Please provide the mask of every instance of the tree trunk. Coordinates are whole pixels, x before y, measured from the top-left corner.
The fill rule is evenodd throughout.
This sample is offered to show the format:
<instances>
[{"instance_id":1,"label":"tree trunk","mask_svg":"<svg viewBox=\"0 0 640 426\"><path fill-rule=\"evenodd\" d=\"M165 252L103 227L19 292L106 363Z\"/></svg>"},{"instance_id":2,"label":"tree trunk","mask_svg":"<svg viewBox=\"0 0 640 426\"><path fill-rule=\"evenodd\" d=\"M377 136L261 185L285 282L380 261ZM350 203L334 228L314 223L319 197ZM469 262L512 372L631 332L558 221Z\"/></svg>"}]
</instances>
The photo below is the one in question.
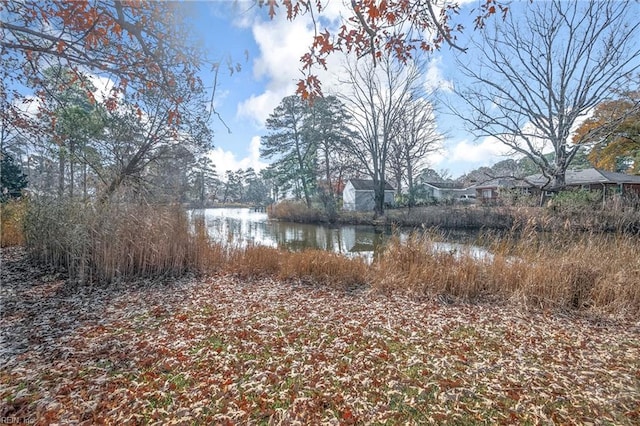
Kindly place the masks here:
<instances>
[{"instance_id":1,"label":"tree trunk","mask_svg":"<svg viewBox=\"0 0 640 426\"><path fill-rule=\"evenodd\" d=\"M200 186L200 204L203 209L205 206L205 181L204 172L202 172L200 176L200 181L201 179Z\"/></svg>"},{"instance_id":2,"label":"tree trunk","mask_svg":"<svg viewBox=\"0 0 640 426\"><path fill-rule=\"evenodd\" d=\"M65 162L63 148L61 147L59 151L59 165L58 188L58 194L61 198L64 194L64 186L65 180L64 176L65 170Z\"/></svg>"},{"instance_id":3,"label":"tree trunk","mask_svg":"<svg viewBox=\"0 0 640 426\"><path fill-rule=\"evenodd\" d=\"M74 158L73 160L74 152L74 146L73 142L70 142L69 168L70 177L69 178L69 192L70 198L73 198L74 194L74 172L75 174L74 165Z\"/></svg>"},{"instance_id":4,"label":"tree trunk","mask_svg":"<svg viewBox=\"0 0 640 426\"><path fill-rule=\"evenodd\" d=\"M382 180L374 180L374 215L376 218L384 214L384 194L385 182Z\"/></svg>"},{"instance_id":5,"label":"tree trunk","mask_svg":"<svg viewBox=\"0 0 640 426\"><path fill-rule=\"evenodd\" d=\"M99 199L99 203L103 204L108 201L116 190L124 180L124 175L121 173L116 176L110 183L105 191Z\"/></svg>"},{"instance_id":6,"label":"tree trunk","mask_svg":"<svg viewBox=\"0 0 640 426\"><path fill-rule=\"evenodd\" d=\"M324 155L325 153L325 170L326 182L331 199L333 200L334 196L334 190L331 181L330 171L329 156L328 147L325 146Z\"/></svg>"},{"instance_id":7,"label":"tree trunk","mask_svg":"<svg viewBox=\"0 0 640 426\"><path fill-rule=\"evenodd\" d=\"M397 174L395 178L396 188L396 194L399 196L401 193L401 187L402 179L401 175Z\"/></svg>"},{"instance_id":8,"label":"tree trunk","mask_svg":"<svg viewBox=\"0 0 640 426\"><path fill-rule=\"evenodd\" d=\"M307 185L307 183L303 181L303 189L305 201L307 207L311 207L311 203L310 196Z\"/></svg>"},{"instance_id":9,"label":"tree trunk","mask_svg":"<svg viewBox=\"0 0 640 426\"><path fill-rule=\"evenodd\" d=\"M87 198L87 166L85 162L83 165L82 171L83 191L83 199L86 200Z\"/></svg>"},{"instance_id":10,"label":"tree trunk","mask_svg":"<svg viewBox=\"0 0 640 426\"><path fill-rule=\"evenodd\" d=\"M415 197L413 179L413 170L410 159L407 162L407 181L408 185L409 201L409 205L410 207L414 205L415 203Z\"/></svg>"},{"instance_id":11,"label":"tree trunk","mask_svg":"<svg viewBox=\"0 0 640 426\"><path fill-rule=\"evenodd\" d=\"M553 177L553 180L551 190L555 192L556 192L564 188L566 184L566 178L565 180L566 172L566 167L562 167Z\"/></svg>"}]
</instances>

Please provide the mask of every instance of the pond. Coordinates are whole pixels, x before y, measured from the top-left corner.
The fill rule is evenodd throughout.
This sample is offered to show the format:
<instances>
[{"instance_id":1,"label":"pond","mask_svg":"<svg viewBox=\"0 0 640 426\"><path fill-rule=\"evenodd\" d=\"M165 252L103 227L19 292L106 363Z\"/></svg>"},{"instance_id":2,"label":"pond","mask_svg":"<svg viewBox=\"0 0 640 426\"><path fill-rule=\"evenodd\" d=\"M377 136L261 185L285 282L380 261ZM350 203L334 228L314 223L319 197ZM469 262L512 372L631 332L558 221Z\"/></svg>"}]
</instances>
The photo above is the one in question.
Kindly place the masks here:
<instances>
[{"instance_id":1,"label":"pond","mask_svg":"<svg viewBox=\"0 0 640 426\"><path fill-rule=\"evenodd\" d=\"M305 224L270 220L265 212L256 212L248 208L213 208L192 210L190 215L203 217L210 237L215 242L226 243L235 247L244 247L251 244L282 248L297 251L305 249L320 249L342 254L349 257L360 256L371 259L381 252L394 231L391 227L376 227L365 225L342 225L336 226L313 224ZM490 255L484 248L471 244L476 235L465 233L450 233L440 241L434 241L433 246L438 250L453 252L469 251L474 257L482 258ZM395 230L402 239L408 238L411 229Z\"/></svg>"}]
</instances>

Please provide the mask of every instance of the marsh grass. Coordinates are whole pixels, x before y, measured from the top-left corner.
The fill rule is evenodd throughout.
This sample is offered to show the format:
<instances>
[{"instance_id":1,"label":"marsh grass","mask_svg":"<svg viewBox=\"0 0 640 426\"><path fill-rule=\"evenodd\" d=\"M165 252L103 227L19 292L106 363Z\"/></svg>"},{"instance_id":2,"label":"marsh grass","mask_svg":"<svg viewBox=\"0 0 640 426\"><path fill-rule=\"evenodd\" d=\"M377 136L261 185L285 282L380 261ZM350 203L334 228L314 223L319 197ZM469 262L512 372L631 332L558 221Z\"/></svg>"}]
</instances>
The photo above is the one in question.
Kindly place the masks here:
<instances>
[{"instance_id":1,"label":"marsh grass","mask_svg":"<svg viewBox=\"0 0 640 426\"><path fill-rule=\"evenodd\" d=\"M74 201L59 202L41 199L32 201L25 217L25 228L26 246L33 259L67 271L70 278L82 282L108 282L139 277L178 276L190 270L200 269L210 271L214 265L222 263L222 250L212 246L206 241L202 226L195 225L195 231L191 230L187 214L178 206L161 207L142 204L85 204Z\"/></svg>"},{"instance_id":2,"label":"marsh grass","mask_svg":"<svg viewBox=\"0 0 640 426\"><path fill-rule=\"evenodd\" d=\"M326 222L329 220L328 216L318 208L313 207L309 207L305 204L301 202L291 201L285 201L268 206L267 211L269 217L274 219L302 223L309 223Z\"/></svg>"},{"instance_id":3,"label":"marsh grass","mask_svg":"<svg viewBox=\"0 0 640 426\"><path fill-rule=\"evenodd\" d=\"M384 291L402 291L423 296L447 295L465 301L497 300L521 305L560 310L590 310L595 312L636 315L640 313L640 265L640 243L636 237L631 235L584 233L585 234L563 233L541 234L530 228L502 236L484 237L491 255L480 259L475 258L471 252L442 253L433 249L434 236L427 233L414 235L402 244L395 240L388 247L380 261L374 266L389 273L372 275L385 278L373 281L371 285Z\"/></svg>"},{"instance_id":4,"label":"marsh grass","mask_svg":"<svg viewBox=\"0 0 640 426\"><path fill-rule=\"evenodd\" d=\"M27 210L26 199L17 200L13 199L6 202L0 203L0 247L4 247L20 245L24 245L24 238L23 227L24 217Z\"/></svg>"},{"instance_id":5,"label":"marsh grass","mask_svg":"<svg viewBox=\"0 0 640 426\"><path fill-rule=\"evenodd\" d=\"M368 281L369 267L363 258L350 259L342 255L321 250L306 250L299 252L286 252L283 256L278 276L283 279L295 279L317 283L335 288L350 289L366 285Z\"/></svg>"},{"instance_id":6,"label":"marsh grass","mask_svg":"<svg viewBox=\"0 0 640 426\"><path fill-rule=\"evenodd\" d=\"M188 271L200 274L231 273L248 281L256 277L271 277L282 280L294 280L342 289L362 287L385 293L401 293L420 298L435 298L456 301L506 303L555 310L583 310L606 314L638 316L640 311L640 242L637 236L611 233L538 232L534 221L516 226L507 234L485 232L478 239L479 244L488 248L489 255L479 257L470 249L441 250L436 244L444 238L438 231L415 232L407 238L394 237L372 263L318 250L294 252L263 246L232 247L211 242L203 218L191 220L180 207L163 207L144 205L119 205L99 206L68 202L58 203L32 201L24 217L26 245L33 259L67 271L70 277L80 282L108 282L143 277L178 276Z\"/></svg>"}]
</instances>

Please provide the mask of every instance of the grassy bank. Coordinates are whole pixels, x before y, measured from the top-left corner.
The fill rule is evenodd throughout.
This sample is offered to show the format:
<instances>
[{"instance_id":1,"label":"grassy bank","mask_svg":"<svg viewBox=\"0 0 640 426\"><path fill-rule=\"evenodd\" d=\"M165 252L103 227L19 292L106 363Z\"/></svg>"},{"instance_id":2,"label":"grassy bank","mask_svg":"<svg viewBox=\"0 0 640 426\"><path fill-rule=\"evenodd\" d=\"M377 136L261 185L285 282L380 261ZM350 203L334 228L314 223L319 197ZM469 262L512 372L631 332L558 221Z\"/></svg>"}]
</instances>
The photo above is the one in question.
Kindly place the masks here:
<instances>
[{"instance_id":1,"label":"grassy bank","mask_svg":"<svg viewBox=\"0 0 640 426\"><path fill-rule=\"evenodd\" d=\"M72 280L82 283L106 283L141 278L176 277L188 272L201 275L230 274L246 279L265 277L286 281L299 281L342 289L369 288L384 294L403 294L415 297L467 302L488 301L563 311L576 310L623 316L638 316L640 312L640 242L636 236L620 234L558 232L540 235L532 224L498 236L485 232L480 239L493 255L478 259L469 251L441 252L432 242L441 240L435 231L415 233L406 241L392 240L381 255L370 264L361 259L352 259L324 251L291 252L260 246L232 248L210 242L203 220L192 222L180 208L137 205L92 206L75 203L55 204L32 201L25 215L25 236L28 252L34 261L47 264L65 272Z\"/></svg>"},{"instance_id":2,"label":"grassy bank","mask_svg":"<svg viewBox=\"0 0 640 426\"><path fill-rule=\"evenodd\" d=\"M270 219L303 223L326 223L349 224L390 225L405 227L413 227L449 229L458 229L519 230L532 227L543 232L571 231L582 232L608 232L640 235L640 209L613 203L604 206L600 203L582 204L575 202L571 203L564 201L545 207L516 206L446 205L423 207L388 209L383 216L377 217L371 212L340 211L330 217L320 207L310 207L298 202L283 202L270 206L268 210Z\"/></svg>"}]
</instances>

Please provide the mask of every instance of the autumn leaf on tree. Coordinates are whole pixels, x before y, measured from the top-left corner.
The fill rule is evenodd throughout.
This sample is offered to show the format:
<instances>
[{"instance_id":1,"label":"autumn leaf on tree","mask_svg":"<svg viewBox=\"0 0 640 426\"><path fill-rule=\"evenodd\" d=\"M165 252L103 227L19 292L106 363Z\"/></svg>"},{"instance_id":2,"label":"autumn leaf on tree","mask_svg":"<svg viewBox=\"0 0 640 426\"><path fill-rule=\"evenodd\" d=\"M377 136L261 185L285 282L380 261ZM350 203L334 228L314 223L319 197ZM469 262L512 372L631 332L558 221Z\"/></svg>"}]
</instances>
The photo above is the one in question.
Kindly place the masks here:
<instances>
[{"instance_id":1,"label":"autumn leaf on tree","mask_svg":"<svg viewBox=\"0 0 640 426\"><path fill-rule=\"evenodd\" d=\"M613 171L629 172L640 175L640 93L630 91L625 97L615 100L603 102L598 105L590 118L584 121L575 133L573 139L574 143L593 146L588 155L589 160L595 167Z\"/></svg>"},{"instance_id":2,"label":"autumn leaf on tree","mask_svg":"<svg viewBox=\"0 0 640 426\"><path fill-rule=\"evenodd\" d=\"M97 75L107 75L115 84L111 92L124 94L129 88L134 97L142 90L163 90L168 97L172 97L176 79L193 81L202 56L195 47L188 44L188 26L180 17L180 11L173 3L152 1L132 2L97 2L54 0L45 2L4 2L0 22L3 29L3 36L1 40L3 68L0 72L4 81L14 81L38 93L43 80L41 73L43 69L54 65L66 66L73 74L90 73ZM27 94L19 93L9 100L7 91L2 91L3 103L13 109ZM2 114L10 115L17 112L3 110ZM178 57L183 59L178 63L173 59ZM200 90L200 86L193 86L194 91Z\"/></svg>"},{"instance_id":3,"label":"autumn leaf on tree","mask_svg":"<svg viewBox=\"0 0 640 426\"><path fill-rule=\"evenodd\" d=\"M327 28L319 29L317 15L322 13L326 5L318 1L313 8L309 1L295 0L284 0L288 19L292 20L307 14L312 14L316 35L310 42L310 52L301 57L303 76L297 84L297 93L309 99L322 95L319 84L309 84L309 77L314 77L313 68L318 65L324 70L327 56L337 51L354 53L358 56L369 55L377 60L387 51L403 62L412 57L412 52L418 50L429 52L439 49L444 43L459 50L464 50L456 44L455 32L462 31L463 25L452 23L452 17L458 13L460 7L455 2L442 7L432 0L424 0L413 2L402 0L395 1L355 0L351 1L351 16L346 16L335 39L329 39ZM475 22L476 28L481 28L487 18L500 12L504 17L509 9L499 1L495 0L487 0L478 7ZM270 1L268 11L269 17L274 18L276 2ZM429 34L436 34L432 38Z\"/></svg>"}]
</instances>

